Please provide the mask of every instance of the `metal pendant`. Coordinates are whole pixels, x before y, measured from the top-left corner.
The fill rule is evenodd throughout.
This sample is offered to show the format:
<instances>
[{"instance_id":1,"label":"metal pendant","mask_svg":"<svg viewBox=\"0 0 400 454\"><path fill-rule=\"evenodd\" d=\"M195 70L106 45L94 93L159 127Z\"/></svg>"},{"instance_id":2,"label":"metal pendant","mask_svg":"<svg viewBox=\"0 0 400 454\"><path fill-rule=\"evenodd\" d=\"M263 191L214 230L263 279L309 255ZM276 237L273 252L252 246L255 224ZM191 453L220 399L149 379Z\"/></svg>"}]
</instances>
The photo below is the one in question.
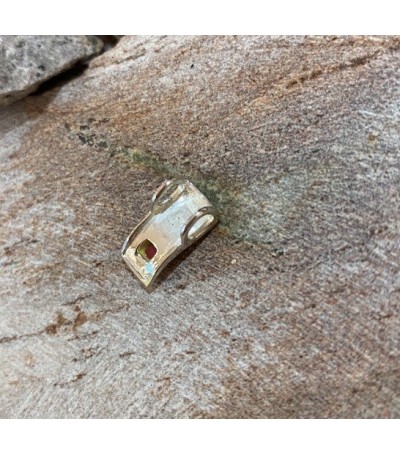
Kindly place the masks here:
<instances>
[{"instance_id":1,"label":"metal pendant","mask_svg":"<svg viewBox=\"0 0 400 454\"><path fill-rule=\"evenodd\" d=\"M152 199L151 210L127 238L122 248L122 256L127 265L145 287L150 286L159 274L171 260L215 226L218 222L214 208L207 198L188 180L174 180L166 180L157 190Z\"/></svg>"}]
</instances>

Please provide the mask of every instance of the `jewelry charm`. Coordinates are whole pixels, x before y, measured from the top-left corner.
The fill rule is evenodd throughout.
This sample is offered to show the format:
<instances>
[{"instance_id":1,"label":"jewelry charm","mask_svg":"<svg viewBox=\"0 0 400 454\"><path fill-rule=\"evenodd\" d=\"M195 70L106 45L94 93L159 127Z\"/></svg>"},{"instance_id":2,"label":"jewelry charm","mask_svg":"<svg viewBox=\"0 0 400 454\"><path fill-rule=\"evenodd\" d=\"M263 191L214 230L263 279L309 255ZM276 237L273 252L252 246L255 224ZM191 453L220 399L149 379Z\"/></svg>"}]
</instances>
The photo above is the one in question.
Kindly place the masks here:
<instances>
[{"instance_id":1,"label":"jewelry charm","mask_svg":"<svg viewBox=\"0 0 400 454\"><path fill-rule=\"evenodd\" d=\"M166 180L157 190L152 199L151 210L128 237L122 248L122 256L127 265L145 287L150 285L169 262L218 223L215 211L208 199L188 180L174 180Z\"/></svg>"}]
</instances>

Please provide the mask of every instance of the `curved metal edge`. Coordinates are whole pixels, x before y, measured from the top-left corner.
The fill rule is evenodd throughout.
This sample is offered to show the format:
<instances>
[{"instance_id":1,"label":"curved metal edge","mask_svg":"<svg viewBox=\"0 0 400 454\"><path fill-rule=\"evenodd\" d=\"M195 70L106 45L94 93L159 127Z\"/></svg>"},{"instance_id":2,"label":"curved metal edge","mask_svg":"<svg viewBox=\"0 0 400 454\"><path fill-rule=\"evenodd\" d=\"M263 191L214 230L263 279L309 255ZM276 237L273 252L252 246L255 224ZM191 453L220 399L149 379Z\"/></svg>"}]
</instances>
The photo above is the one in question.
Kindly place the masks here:
<instances>
[{"instance_id":1,"label":"curved metal edge","mask_svg":"<svg viewBox=\"0 0 400 454\"><path fill-rule=\"evenodd\" d=\"M173 179L166 179L168 180L164 180L156 190L151 199L152 204L160 197L162 193L173 181Z\"/></svg>"},{"instance_id":2,"label":"curved metal edge","mask_svg":"<svg viewBox=\"0 0 400 454\"><path fill-rule=\"evenodd\" d=\"M121 249L121 254L123 258L126 251L130 245L132 238L152 214L152 211L149 211L145 216L134 229L133 229L124 242Z\"/></svg>"},{"instance_id":3,"label":"curved metal edge","mask_svg":"<svg viewBox=\"0 0 400 454\"><path fill-rule=\"evenodd\" d=\"M171 178L173 179L168 179L163 182L157 189L153 195L151 201L152 201L152 205L153 207L155 203L161 196L166 189L173 184L179 185L180 184L191 183L187 180L179 178Z\"/></svg>"},{"instance_id":4,"label":"curved metal edge","mask_svg":"<svg viewBox=\"0 0 400 454\"><path fill-rule=\"evenodd\" d=\"M185 248L196 241L200 238L207 232L213 228L218 222L218 219L216 215L216 212L212 205L211 205L200 208L195 215L193 215L187 223L182 229L181 234L181 238L182 246ZM193 238L191 239L188 238L188 233L195 223L205 215L212 215L214 219L210 224L208 224L206 228Z\"/></svg>"}]
</instances>

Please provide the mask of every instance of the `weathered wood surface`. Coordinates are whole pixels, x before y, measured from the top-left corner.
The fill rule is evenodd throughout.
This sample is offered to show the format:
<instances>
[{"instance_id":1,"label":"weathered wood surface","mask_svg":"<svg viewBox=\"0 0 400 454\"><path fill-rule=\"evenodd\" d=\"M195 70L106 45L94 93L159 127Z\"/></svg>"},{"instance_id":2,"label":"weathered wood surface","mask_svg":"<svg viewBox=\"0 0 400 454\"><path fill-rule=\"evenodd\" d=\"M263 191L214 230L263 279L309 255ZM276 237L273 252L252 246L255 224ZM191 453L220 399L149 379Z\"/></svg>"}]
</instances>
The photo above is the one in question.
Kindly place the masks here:
<instances>
[{"instance_id":1,"label":"weathered wood surface","mask_svg":"<svg viewBox=\"0 0 400 454\"><path fill-rule=\"evenodd\" d=\"M0 111L1 192L0 327L0 417L400 417L399 254L400 250L400 39L393 37L124 37L117 46L92 61L88 71L76 78ZM221 224L190 253L178 260L152 293L146 294L122 262L119 253L122 241L147 210L153 191L164 178L182 175L191 179L215 202L221 213Z\"/></svg>"}]
</instances>

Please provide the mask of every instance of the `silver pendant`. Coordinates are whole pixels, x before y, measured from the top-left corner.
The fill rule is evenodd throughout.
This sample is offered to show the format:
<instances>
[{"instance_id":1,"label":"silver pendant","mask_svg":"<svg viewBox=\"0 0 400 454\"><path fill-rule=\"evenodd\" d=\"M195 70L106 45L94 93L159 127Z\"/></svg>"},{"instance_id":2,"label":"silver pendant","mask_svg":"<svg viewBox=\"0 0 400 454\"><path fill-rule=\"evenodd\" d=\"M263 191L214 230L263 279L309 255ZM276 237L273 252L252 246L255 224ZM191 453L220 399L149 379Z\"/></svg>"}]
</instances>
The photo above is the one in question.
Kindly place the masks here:
<instances>
[{"instance_id":1,"label":"silver pendant","mask_svg":"<svg viewBox=\"0 0 400 454\"><path fill-rule=\"evenodd\" d=\"M165 181L157 190L152 199L151 210L129 235L122 248L122 257L130 269L145 287L150 286L166 265L185 249L214 227L218 222L214 208L207 198L188 180L178 180L174 179Z\"/></svg>"}]
</instances>

